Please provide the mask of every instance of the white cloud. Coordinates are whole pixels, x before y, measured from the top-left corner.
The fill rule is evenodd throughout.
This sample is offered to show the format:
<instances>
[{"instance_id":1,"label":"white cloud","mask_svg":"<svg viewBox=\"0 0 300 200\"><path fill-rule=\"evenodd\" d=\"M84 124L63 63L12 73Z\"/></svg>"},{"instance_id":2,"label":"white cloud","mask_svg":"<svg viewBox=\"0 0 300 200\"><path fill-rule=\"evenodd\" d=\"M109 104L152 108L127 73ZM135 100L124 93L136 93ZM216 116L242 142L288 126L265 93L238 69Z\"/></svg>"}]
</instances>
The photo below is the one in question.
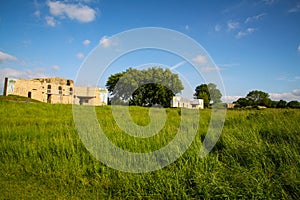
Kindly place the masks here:
<instances>
[{"instance_id":1,"label":"white cloud","mask_svg":"<svg viewBox=\"0 0 300 200\"><path fill-rule=\"evenodd\" d=\"M221 31L222 27L221 25L217 24L217 26L216 24L214 28L215 30L217 32Z\"/></svg>"},{"instance_id":2,"label":"white cloud","mask_svg":"<svg viewBox=\"0 0 300 200\"><path fill-rule=\"evenodd\" d=\"M22 70L18 70L10 68L0 68L0 87L3 88L4 79L5 77L14 78L22 78L26 79L31 78L43 77L47 77L48 76L44 73L45 71L45 69L43 68L37 68L32 70L30 69Z\"/></svg>"},{"instance_id":3,"label":"white cloud","mask_svg":"<svg viewBox=\"0 0 300 200\"><path fill-rule=\"evenodd\" d=\"M50 16L46 16L45 18L47 25L52 26L50 27L55 27L56 25L57 24L55 19L53 18L55 17Z\"/></svg>"},{"instance_id":4,"label":"white cloud","mask_svg":"<svg viewBox=\"0 0 300 200\"><path fill-rule=\"evenodd\" d=\"M296 6L288 10L289 13L293 13L298 12L300 11L300 4L299 2Z\"/></svg>"},{"instance_id":5,"label":"white cloud","mask_svg":"<svg viewBox=\"0 0 300 200\"><path fill-rule=\"evenodd\" d=\"M88 45L90 44L90 40L87 39L83 41L83 44L87 46Z\"/></svg>"},{"instance_id":6,"label":"white cloud","mask_svg":"<svg viewBox=\"0 0 300 200\"><path fill-rule=\"evenodd\" d=\"M274 100L278 101L281 100L281 99L289 102L290 101L295 100L299 101L300 99L300 91L299 89L297 90L293 90L292 92L288 93L271 93L269 94L271 99Z\"/></svg>"},{"instance_id":7,"label":"white cloud","mask_svg":"<svg viewBox=\"0 0 300 200\"><path fill-rule=\"evenodd\" d=\"M112 44L112 43L111 39L106 36L104 36L100 39L99 43L102 47L107 48L111 46Z\"/></svg>"},{"instance_id":8,"label":"white cloud","mask_svg":"<svg viewBox=\"0 0 300 200\"><path fill-rule=\"evenodd\" d=\"M3 52L1 50L0 52L0 64L4 62L5 61L17 61L18 60L17 57L14 56Z\"/></svg>"},{"instance_id":9,"label":"white cloud","mask_svg":"<svg viewBox=\"0 0 300 200\"><path fill-rule=\"evenodd\" d=\"M81 52L77 54L76 57L81 60L85 57L83 53L81 53Z\"/></svg>"},{"instance_id":10,"label":"white cloud","mask_svg":"<svg viewBox=\"0 0 300 200\"><path fill-rule=\"evenodd\" d=\"M236 29L239 27L239 22L234 22L230 20L230 21L227 22L227 26L229 31Z\"/></svg>"},{"instance_id":11,"label":"white cloud","mask_svg":"<svg viewBox=\"0 0 300 200\"><path fill-rule=\"evenodd\" d=\"M267 14L265 13L260 14L255 16L249 17L245 20L245 23L248 23L259 20L264 16Z\"/></svg>"},{"instance_id":12,"label":"white cloud","mask_svg":"<svg viewBox=\"0 0 300 200\"><path fill-rule=\"evenodd\" d=\"M246 31L239 31L236 36L237 39L238 37L238 39L242 37L246 36L254 32L256 30L253 28L247 28Z\"/></svg>"},{"instance_id":13,"label":"white cloud","mask_svg":"<svg viewBox=\"0 0 300 200\"><path fill-rule=\"evenodd\" d=\"M298 47L298 51L300 54L300 44Z\"/></svg>"},{"instance_id":14,"label":"white cloud","mask_svg":"<svg viewBox=\"0 0 300 200\"><path fill-rule=\"evenodd\" d=\"M300 89L296 89L292 91L292 94L296 96L300 96Z\"/></svg>"},{"instance_id":15,"label":"white cloud","mask_svg":"<svg viewBox=\"0 0 300 200\"><path fill-rule=\"evenodd\" d=\"M55 71L59 71L60 70L60 66L56 65L52 66L51 69Z\"/></svg>"},{"instance_id":16,"label":"white cloud","mask_svg":"<svg viewBox=\"0 0 300 200\"><path fill-rule=\"evenodd\" d=\"M196 64L206 64L207 62L207 58L206 57L202 55L199 55L192 59L192 61Z\"/></svg>"},{"instance_id":17,"label":"white cloud","mask_svg":"<svg viewBox=\"0 0 300 200\"><path fill-rule=\"evenodd\" d=\"M50 1L46 4L48 5L50 9L50 13L54 16L63 18L66 17L67 17L72 20L76 20L80 22L85 23L90 22L94 20L96 16L96 11L88 6L80 4L67 4L57 1L54 2Z\"/></svg>"}]
</instances>

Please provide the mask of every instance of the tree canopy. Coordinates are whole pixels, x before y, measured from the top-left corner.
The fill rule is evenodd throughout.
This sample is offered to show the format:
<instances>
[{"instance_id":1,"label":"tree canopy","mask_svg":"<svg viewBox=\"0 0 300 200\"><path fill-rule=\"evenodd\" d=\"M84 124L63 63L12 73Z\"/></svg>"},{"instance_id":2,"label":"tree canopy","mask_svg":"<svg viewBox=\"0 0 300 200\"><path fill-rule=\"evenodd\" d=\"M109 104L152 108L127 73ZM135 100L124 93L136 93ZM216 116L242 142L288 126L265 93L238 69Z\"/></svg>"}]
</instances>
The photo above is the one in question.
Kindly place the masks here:
<instances>
[{"instance_id":1,"label":"tree canopy","mask_svg":"<svg viewBox=\"0 0 300 200\"><path fill-rule=\"evenodd\" d=\"M265 92L257 90L253 90L248 93L245 98L240 98L235 102L239 107L254 106L262 106L271 107L272 101L269 97L269 94Z\"/></svg>"},{"instance_id":2,"label":"tree canopy","mask_svg":"<svg viewBox=\"0 0 300 200\"><path fill-rule=\"evenodd\" d=\"M209 107L210 103L212 102L213 104L220 103L222 95L220 91L215 84L211 83L207 84L202 84L196 87L194 95L195 98L199 99L203 99L204 103L204 105L206 108Z\"/></svg>"},{"instance_id":3,"label":"tree canopy","mask_svg":"<svg viewBox=\"0 0 300 200\"><path fill-rule=\"evenodd\" d=\"M123 72L114 74L109 77L106 86L111 95L111 99L114 103L119 102L127 102L131 105L146 106L151 106L157 104L165 107L169 107L172 97L183 90L183 85L179 78L178 74L173 74L169 69L165 69L157 67L141 70L130 68Z\"/></svg>"}]
</instances>

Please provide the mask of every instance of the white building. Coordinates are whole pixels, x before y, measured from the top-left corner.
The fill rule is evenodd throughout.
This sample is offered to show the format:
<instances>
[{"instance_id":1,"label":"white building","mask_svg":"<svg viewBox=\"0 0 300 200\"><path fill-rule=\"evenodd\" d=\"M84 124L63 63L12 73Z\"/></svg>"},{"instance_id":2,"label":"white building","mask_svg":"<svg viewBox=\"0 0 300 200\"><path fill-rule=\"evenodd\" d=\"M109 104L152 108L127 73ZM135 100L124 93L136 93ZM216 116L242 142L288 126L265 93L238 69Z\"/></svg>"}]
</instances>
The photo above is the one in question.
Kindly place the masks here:
<instances>
[{"instance_id":1,"label":"white building","mask_svg":"<svg viewBox=\"0 0 300 200\"><path fill-rule=\"evenodd\" d=\"M192 109L204 109L204 103L203 99L191 99L178 96L174 96L171 101L171 107L187 108Z\"/></svg>"}]
</instances>

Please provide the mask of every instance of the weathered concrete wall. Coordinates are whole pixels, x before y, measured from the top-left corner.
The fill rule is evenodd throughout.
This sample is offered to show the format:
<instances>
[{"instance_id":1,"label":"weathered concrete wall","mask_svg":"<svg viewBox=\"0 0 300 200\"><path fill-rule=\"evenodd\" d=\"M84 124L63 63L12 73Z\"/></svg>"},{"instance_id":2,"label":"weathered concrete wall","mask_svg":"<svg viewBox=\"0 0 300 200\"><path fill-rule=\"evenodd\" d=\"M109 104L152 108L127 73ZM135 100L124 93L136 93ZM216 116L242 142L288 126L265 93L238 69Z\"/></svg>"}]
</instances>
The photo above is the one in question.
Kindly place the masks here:
<instances>
[{"instance_id":1,"label":"weathered concrete wall","mask_svg":"<svg viewBox=\"0 0 300 200\"><path fill-rule=\"evenodd\" d=\"M95 105L99 106L103 105L107 105L107 95L108 93L106 89L105 88L89 87L75 87L75 99L74 97L75 104L86 105Z\"/></svg>"},{"instance_id":2,"label":"weathered concrete wall","mask_svg":"<svg viewBox=\"0 0 300 200\"><path fill-rule=\"evenodd\" d=\"M54 104L58 103L61 104L72 104L72 103L84 105L107 105L107 95L108 93L106 89L94 87L74 87L74 82L71 80L60 78L54 77L56 78L41 78L25 80L26 79L7 79L7 84L5 85L4 92L7 95L11 94L28 97L34 99L44 102Z\"/></svg>"}]
</instances>

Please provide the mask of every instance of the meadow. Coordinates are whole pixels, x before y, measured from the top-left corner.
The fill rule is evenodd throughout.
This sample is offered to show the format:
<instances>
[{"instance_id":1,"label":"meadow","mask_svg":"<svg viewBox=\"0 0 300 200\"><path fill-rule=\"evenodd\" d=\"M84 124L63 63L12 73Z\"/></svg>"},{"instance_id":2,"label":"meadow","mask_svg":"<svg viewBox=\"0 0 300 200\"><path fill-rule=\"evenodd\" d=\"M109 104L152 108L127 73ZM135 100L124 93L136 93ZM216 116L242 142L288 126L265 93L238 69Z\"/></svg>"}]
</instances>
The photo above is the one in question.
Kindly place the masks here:
<instances>
[{"instance_id":1,"label":"meadow","mask_svg":"<svg viewBox=\"0 0 300 200\"><path fill-rule=\"evenodd\" d=\"M214 149L204 159L198 156L202 141L206 133L210 119L211 113L210 109L201 110L199 126L195 139L186 152L175 162L159 170L145 173L127 173L110 168L95 159L85 147L79 137L73 119L71 105L53 105L41 103L13 100L0 99L0 199L151 199L300 199L300 109L228 110L222 134ZM158 135L144 139L131 137L123 133L118 127L113 118L110 106L96 108L97 117L106 135L113 143L126 150L137 152L147 152L161 148L173 139L179 124L181 113L179 109L166 109L167 117L166 125ZM145 125L149 124L148 108L138 107L131 107L130 112L133 119L138 125Z\"/></svg>"}]
</instances>

